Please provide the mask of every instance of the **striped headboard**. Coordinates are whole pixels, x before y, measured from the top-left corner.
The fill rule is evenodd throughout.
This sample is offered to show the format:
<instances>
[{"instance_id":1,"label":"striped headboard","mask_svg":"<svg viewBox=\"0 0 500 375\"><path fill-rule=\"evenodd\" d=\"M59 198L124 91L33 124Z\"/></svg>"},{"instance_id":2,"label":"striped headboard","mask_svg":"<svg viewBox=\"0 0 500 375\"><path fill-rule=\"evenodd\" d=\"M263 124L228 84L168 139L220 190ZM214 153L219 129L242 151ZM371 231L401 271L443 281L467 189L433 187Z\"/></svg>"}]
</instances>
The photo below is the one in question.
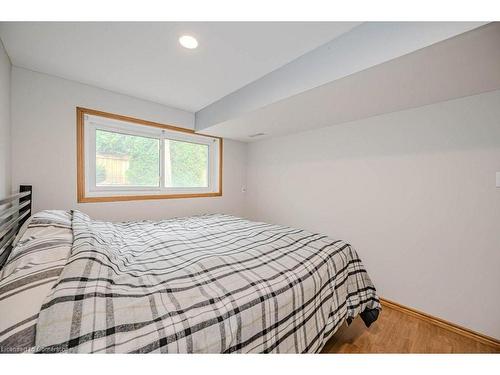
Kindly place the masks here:
<instances>
[{"instance_id":1,"label":"striped headboard","mask_svg":"<svg viewBox=\"0 0 500 375\"><path fill-rule=\"evenodd\" d=\"M0 198L0 269L7 259L12 249L12 242L14 241L15 237L22 225L30 216L32 212L32 185L20 185L19 192L4 198Z\"/></svg>"}]
</instances>

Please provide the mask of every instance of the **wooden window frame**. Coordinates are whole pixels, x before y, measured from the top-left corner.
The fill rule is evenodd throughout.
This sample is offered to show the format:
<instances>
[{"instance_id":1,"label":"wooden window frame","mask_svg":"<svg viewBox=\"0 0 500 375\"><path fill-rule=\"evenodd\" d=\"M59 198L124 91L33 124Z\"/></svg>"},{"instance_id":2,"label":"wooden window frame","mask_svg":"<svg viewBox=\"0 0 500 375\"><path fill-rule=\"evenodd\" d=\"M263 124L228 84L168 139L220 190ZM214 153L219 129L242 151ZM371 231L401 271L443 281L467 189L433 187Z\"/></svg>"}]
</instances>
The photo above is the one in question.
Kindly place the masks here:
<instances>
[{"instance_id":1,"label":"wooden window frame","mask_svg":"<svg viewBox=\"0 0 500 375\"><path fill-rule=\"evenodd\" d=\"M223 157L223 138L197 133L193 130L131 117L82 107L76 107L77 129L77 203L84 203L111 202L122 201L168 199L189 198L214 197L222 196ZM159 194L96 196L86 196L85 165L85 115L97 116L139 125L160 128L165 130L174 131L213 138L219 140L218 190L217 192L199 193Z\"/></svg>"}]
</instances>

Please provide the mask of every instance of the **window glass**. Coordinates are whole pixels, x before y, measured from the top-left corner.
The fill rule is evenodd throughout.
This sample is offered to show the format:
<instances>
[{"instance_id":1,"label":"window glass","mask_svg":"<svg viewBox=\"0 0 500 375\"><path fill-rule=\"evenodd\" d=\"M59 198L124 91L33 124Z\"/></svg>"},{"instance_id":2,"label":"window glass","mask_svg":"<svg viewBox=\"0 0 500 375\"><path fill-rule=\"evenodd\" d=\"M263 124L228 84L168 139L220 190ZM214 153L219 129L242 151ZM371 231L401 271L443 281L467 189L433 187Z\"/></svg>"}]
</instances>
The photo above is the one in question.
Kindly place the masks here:
<instances>
[{"instance_id":1,"label":"window glass","mask_svg":"<svg viewBox=\"0 0 500 375\"><path fill-rule=\"evenodd\" d=\"M96 186L127 186L158 187L160 179L159 175L160 165L159 149L161 140L157 139L125 134L97 129L96 132L96 168L95 172Z\"/></svg>"},{"instance_id":2,"label":"window glass","mask_svg":"<svg viewBox=\"0 0 500 375\"><path fill-rule=\"evenodd\" d=\"M209 187L208 178L209 172L208 161L209 149L208 145L188 142L165 139L165 143L164 147L165 153L165 186L173 188L186 188Z\"/></svg>"}]
</instances>

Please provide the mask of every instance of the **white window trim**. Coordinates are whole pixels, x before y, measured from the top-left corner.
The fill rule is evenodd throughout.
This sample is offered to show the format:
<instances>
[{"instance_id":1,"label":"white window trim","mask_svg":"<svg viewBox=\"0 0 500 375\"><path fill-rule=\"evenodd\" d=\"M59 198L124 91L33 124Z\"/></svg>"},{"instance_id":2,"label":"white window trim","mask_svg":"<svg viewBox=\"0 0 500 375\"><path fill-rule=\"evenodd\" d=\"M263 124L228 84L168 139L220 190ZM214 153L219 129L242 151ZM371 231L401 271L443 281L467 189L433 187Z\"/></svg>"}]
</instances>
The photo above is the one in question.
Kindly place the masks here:
<instances>
[{"instance_id":1,"label":"white window trim","mask_svg":"<svg viewBox=\"0 0 500 375\"><path fill-rule=\"evenodd\" d=\"M206 196L217 196L222 195L220 172L222 173L220 160L222 139L181 130L177 130L170 126L163 126L156 124L148 126L149 122L140 123L142 120L133 119L129 121L113 118L106 115L123 117L109 114L97 115L91 113L95 111L80 108L80 115L79 126L83 126L83 152L84 158L83 163L84 167L83 198L79 190L83 187L79 185L78 202L93 201L103 201L106 197L110 200L126 200L130 197L136 199L197 197ZM96 161L95 140L96 130L102 130L137 136L154 138L159 140L160 144L159 150L160 170L159 176L160 182L159 186L155 187L125 186L97 186L95 182L96 170ZM208 186L193 188L173 188L165 186L164 165L164 140L181 141L207 145L209 157L208 164Z\"/></svg>"}]
</instances>

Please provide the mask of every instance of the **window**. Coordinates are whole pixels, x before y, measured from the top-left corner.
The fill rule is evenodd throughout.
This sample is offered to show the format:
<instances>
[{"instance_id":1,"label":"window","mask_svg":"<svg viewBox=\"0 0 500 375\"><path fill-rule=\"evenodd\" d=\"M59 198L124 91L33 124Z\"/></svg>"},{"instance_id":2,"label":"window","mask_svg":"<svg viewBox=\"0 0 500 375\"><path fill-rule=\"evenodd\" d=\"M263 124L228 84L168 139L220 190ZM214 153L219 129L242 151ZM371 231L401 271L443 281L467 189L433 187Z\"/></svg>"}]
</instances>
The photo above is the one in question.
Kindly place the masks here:
<instances>
[{"instance_id":1,"label":"window","mask_svg":"<svg viewBox=\"0 0 500 375\"><path fill-rule=\"evenodd\" d=\"M77 107L78 202L99 202L106 201L218 196L222 195L221 183L222 179L222 139L195 133L190 130Z\"/></svg>"}]
</instances>

